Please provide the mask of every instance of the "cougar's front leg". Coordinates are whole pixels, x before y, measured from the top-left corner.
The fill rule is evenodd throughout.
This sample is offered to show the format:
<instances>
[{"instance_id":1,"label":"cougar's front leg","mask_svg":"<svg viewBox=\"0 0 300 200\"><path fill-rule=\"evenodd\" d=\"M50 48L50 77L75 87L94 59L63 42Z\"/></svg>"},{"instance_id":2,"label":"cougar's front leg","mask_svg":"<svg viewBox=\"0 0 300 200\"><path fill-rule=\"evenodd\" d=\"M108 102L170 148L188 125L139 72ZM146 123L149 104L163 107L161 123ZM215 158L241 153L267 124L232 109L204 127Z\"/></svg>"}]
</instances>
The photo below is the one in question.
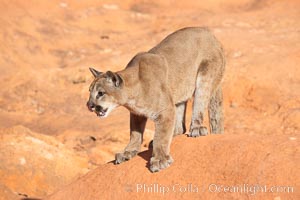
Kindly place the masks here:
<instances>
[{"instance_id":1,"label":"cougar's front leg","mask_svg":"<svg viewBox=\"0 0 300 200\"><path fill-rule=\"evenodd\" d=\"M147 118L130 113L130 141L128 145L126 147L123 153L117 153L115 157L115 164L119 164L130 159L136 155L140 151L140 147L143 140L143 134L145 129L146 121L147 123Z\"/></svg>"},{"instance_id":2,"label":"cougar's front leg","mask_svg":"<svg viewBox=\"0 0 300 200\"><path fill-rule=\"evenodd\" d=\"M163 111L158 117L155 121L155 133L153 141L153 150L152 157L150 161L150 168L151 172L157 172L161 170L162 169L169 167L173 160L170 154L170 147L173 136L175 123L175 108L173 107L171 108Z\"/></svg>"}]
</instances>

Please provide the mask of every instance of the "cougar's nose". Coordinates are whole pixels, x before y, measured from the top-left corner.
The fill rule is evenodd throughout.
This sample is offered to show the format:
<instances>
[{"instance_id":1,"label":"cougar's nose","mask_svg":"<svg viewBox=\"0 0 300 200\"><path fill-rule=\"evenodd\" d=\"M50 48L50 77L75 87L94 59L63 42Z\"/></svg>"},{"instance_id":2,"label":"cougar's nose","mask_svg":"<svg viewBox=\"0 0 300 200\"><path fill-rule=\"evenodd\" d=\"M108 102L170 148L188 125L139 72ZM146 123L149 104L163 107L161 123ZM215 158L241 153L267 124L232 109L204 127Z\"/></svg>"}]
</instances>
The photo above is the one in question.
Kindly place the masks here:
<instances>
[{"instance_id":1,"label":"cougar's nose","mask_svg":"<svg viewBox=\"0 0 300 200\"><path fill-rule=\"evenodd\" d=\"M93 112L93 108L95 108L95 106L92 102L88 101L87 104L86 104L89 110L89 111Z\"/></svg>"}]
</instances>

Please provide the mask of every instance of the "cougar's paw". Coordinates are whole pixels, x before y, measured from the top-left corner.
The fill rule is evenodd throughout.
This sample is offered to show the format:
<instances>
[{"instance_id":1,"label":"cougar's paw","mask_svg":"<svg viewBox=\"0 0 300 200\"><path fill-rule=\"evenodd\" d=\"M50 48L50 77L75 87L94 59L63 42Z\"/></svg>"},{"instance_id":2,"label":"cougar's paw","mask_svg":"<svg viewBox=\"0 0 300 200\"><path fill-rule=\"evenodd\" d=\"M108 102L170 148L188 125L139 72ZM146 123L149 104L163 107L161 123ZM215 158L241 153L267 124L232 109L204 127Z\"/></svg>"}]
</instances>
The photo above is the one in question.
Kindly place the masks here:
<instances>
[{"instance_id":1,"label":"cougar's paw","mask_svg":"<svg viewBox=\"0 0 300 200\"><path fill-rule=\"evenodd\" d=\"M129 160L136 155L137 155L138 151L125 151L122 153L117 153L115 156L115 164L119 164L121 163Z\"/></svg>"},{"instance_id":2,"label":"cougar's paw","mask_svg":"<svg viewBox=\"0 0 300 200\"><path fill-rule=\"evenodd\" d=\"M188 136L191 137L195 137L204 136L208 135L208 132L206 127L202 126L198 128L192 128Z\"/></svg>"},{"instance_id":3,"label":"cougar's paw","mask_svg":"<svg viewBox=\"0 0 300 200\"><path fill-rule=\"evenodd\" d=\"M170 166L173 162L173 160L171 156L166 156L165 158L157 159L159 158L151 157L150 162L150 171L154 173L155 172L157 172Z\"/></svg>"}]
</instances>

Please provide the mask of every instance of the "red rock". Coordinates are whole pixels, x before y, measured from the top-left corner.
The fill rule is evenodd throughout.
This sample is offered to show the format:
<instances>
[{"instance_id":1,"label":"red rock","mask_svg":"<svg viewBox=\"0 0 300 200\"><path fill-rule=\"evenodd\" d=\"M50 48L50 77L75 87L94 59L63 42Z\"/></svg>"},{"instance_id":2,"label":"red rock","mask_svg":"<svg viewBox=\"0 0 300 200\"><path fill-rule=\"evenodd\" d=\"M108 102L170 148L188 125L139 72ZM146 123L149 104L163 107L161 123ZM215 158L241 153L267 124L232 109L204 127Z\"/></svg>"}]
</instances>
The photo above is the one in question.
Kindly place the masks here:
<instances>
[{"instance_id":1,"label":"red rock","mask_svg":"<svg viewBox=\"0 0 300 200\"><path fill-rule=\"evenodd\" d=\"M299 140L290 140L287 136L279 135L275 135L272 137L257 134L249 136L243 133L240 135L227 134L221 135L213 135L196 138L190 138L182 135L175 138L171 148L172 155L175 161L170 167L157 173L151 173L148 168L148 163L151 155L150 151L143 152L138 156L127 162L117 165L111 163L103 165L75 181L67 186L63 187L53 194L49 196L46 200L59 200L63 199L74 200L117 199L200 199L245 199L253 197L257 199L271 199L279 195L283 199L297 199L300 180L299 174L299 158L297 154L300 149ZM290 187L289 192L273 192L275 193L261 191L255 193L254 188L258 185L269 190L274 186L283 186ZM232 188L238 186L241 192L228 192L226 187ZM214 192L216 187L213 184L220 186L222 192ZM165 191L169 188L169 192Z\"/></svg>"},{"instance_id":2,"label":"red rock","mask_svg":"<svg viewBox=\"0 0 300 200\"><path fill-rule=\"evenodd\" d=\"M18 126L7 129L1 129L0 132L0 178L1 176L0 183L15 193L25 194L29 196L42 197L52 192L58 188L70 182L88 171L88 160L79 156L73 151L65 147L65 145L58 141L53 137L32 132L28 129L22 126Z\"/></svg>"}]
</instances>

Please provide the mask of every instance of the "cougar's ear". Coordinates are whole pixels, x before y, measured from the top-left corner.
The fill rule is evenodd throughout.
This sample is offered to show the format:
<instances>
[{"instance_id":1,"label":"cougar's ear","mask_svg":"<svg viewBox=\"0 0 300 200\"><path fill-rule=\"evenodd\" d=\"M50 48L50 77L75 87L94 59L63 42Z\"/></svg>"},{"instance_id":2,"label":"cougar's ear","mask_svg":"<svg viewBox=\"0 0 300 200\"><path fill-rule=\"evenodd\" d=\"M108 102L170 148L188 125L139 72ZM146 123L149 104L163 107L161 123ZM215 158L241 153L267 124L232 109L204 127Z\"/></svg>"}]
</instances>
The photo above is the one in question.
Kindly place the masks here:
<instances>
[{"instance_id":1,"label":"cougar's ear","mask_svg":"<svg viewBox=\"0 0 300 200\"><path fill-rule=\"evenodd\" d=\"M101 72L100 72L92 68L89 68L89 69L95 78L101 74L103 73Z\"/></svg>"},{"instance_id":2,"label":"cougar's ear","mask_svg":"<svg viewBox=\"0 0 300 200\"><path fill-rule=\"evenodd\" d=\"M110 72L112 71L107 71L106 74L107 80L113 83L115 87L121 87L123 83L123 81L120 75L116 73Z\"/></svg>"}]
</instances>

